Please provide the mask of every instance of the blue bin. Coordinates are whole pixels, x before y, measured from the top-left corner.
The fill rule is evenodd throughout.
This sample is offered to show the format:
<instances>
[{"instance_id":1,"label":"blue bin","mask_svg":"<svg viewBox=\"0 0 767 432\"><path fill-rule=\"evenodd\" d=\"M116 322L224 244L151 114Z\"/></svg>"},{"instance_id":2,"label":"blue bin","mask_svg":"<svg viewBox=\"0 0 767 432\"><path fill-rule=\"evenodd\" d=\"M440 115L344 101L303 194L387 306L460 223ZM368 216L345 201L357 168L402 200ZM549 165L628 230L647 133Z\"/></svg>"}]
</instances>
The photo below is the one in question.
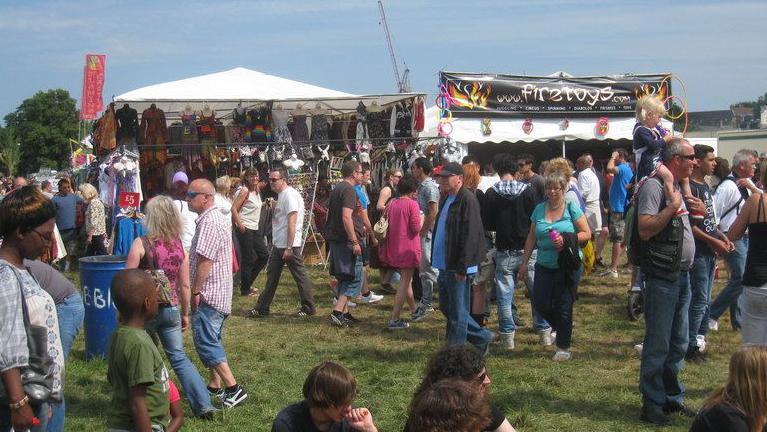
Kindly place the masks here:
<instances>
[{"instance_id":1,"label":"blue bin","mask_svg":"<svg viewBox=\"0 0 767 432\"><path fill-rule=\"evenodd\" d=\"M106 357L110 336L117 327L117 311L112 300L110 288L113 277L119 271L125 268L127 256L94 256L80 258L80 280L85 308L85 314L84 323L86 342L85 354L87 359L98 357L102 358Z\"/></svg>"}]
</instances>

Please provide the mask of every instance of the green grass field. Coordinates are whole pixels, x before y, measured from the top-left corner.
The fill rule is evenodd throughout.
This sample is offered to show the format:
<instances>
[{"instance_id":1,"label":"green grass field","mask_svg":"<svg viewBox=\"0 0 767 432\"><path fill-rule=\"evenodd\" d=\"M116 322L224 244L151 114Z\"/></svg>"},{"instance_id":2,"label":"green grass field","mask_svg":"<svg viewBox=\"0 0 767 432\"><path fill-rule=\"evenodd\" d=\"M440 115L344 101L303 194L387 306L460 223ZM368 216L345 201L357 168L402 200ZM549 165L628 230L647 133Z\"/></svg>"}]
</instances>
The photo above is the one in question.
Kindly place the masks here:
<instances>
[{"instance_id":1,"label":"green grass field","mask_svg":"<svg viewBox=\"0 0 767 432\"><path fill-rule=\"evenodd\" d=\"M239 430L269 431L274 417L282 407L300 399L302 382L310 368L323 359L337 360L349 367L357 378L359 390L357 405L370 407L380 431L401 431L412 391L420 380L427 358L444 343L444 319L438 311L406 330L391 332L385 329L394 296L372 306L359 306L351 312L364 321L354 328L340 329L330 326L328 319L332 301L326 274L320 267L312 270L319 310L318 316L306 318L292 317L298 306L296 289L289 272L285 271L270 316L256 320L243 317L255 299L235 297L233 315L226 322L225 345L234 374L250 395L246 402L209 423L188 418L184 430L205 432ZM491 395L517 429L523 431L604 431L655 430L638 421L640 397L638 389L639 356L632 346L642 340L644 323L629 321L626 310L628 275L624 272L618 280L589 276L581 285L574 312L573 360L562 363L552 363L553 347L540 346L530 326L530 301L517 289L516 300L527 326L517 331L515 352L505 352L495 347L488 358L488 370L492 379ZM84 361L84 337L81 332L77 339L66 370L67 420L66 431L104 431L110 394L104 361ZM682 373L689 405L697 408L711 391L726 380L728 359L739 343L739 336L729 329L729 321L722 319L719 332L712 332L708 339L711 362L704 364L687 364ZM687 431L692 420L679 417L668 430ZM201 371L190 336L186 333L187 352ZM490 329L497 330L496 314L494 309ZM254 286L261 287L266 279L263 273ZM714 291L721 289L724 280L718 279ZM378 277L370 276L374 287Z\"/></svg>"}]
</instances>

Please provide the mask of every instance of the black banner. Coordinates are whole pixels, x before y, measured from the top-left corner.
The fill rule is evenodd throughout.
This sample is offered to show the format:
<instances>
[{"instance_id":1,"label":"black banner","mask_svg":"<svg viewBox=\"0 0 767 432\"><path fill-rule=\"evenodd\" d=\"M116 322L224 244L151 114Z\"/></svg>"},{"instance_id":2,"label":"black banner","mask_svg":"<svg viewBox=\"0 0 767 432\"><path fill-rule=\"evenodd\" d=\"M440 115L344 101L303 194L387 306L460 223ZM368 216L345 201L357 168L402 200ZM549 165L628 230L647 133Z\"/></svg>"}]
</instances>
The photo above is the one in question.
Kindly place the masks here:
<instances>
[{"instance_id":1,"label":"black banner","mask_svg":"<svg viewBox=\"0 0 767 432\"><path fill-rule=\"evenodd\" d=\"M440 72L440 91L443 95L438 97L438 105L442 108L448 108L454 117L518 117L553 116L564 117L599 116L629 117L634 115L637 98L647 94L658 94L663 100L671 95L671 74L580 77L557 76L547 77Z\"/></svg>"}]
</instances>

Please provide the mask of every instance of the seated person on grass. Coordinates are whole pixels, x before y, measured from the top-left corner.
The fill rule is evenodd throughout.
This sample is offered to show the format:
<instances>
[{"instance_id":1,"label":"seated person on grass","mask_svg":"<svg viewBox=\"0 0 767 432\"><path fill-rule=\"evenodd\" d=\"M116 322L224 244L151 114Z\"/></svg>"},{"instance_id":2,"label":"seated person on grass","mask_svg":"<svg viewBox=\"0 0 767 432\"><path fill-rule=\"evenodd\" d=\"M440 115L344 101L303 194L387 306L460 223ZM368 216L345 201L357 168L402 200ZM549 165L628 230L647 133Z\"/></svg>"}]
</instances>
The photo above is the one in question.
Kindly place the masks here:
<instances>
[{"instance_id":1,"label":"seated person on grass","mask_svg":"<svg viewBox=\"0 0 767 432\"><path fill-rule=\"evenodd\" d=\"M414 397L410 406L409 424L412 430L423 432L480 432L486 429L491 421L491 409L484 395L477 386L458 378L450 378L439 381Z\"/></svg>"},{"instance_id":2,"label":"seated person on grass","mask_svg":"<svg viewBox=\"0 0 767 432\"><path fill-rule=\"evenodd\" d=\"M158 306L158 292L154 280L143 270L131 269L121 271L116 274L111 285L112 298L119 313L119 327L113 334L109 343L107 377L112 389L112 398L107 425L108 430L147 432L159 430L175 432L180 425L178 421L169 424L169 375L158 350L151 338L145 330L145 323L157 314Z\"/></svg>"},{"instance_id":3,"label":"seated person on grass","mask_svg":"<svg viewBox=\"0 0 767 432\"><path fill-rule=\"evenodd\" d=\"M277 415L272 426L272 432L348 432L352 431L363 432L378 432L370 413L367 408L351 408L356 396L356 381L350 371L340 364L330 361L324 361L311 370L303 385L304 400L286 407Z\"/></svg>"}]
</instances>

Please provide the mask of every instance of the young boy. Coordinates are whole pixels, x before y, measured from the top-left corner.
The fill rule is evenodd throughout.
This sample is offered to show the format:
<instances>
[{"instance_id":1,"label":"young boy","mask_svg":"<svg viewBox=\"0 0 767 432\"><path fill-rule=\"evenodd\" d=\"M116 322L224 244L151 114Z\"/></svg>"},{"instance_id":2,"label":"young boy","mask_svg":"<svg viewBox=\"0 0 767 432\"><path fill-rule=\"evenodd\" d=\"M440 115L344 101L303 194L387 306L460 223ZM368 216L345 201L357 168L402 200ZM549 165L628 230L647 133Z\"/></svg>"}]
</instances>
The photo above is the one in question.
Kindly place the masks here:
<instances>
[{"instance_id":1,"label":"young boy","mask_svg":"<svg viewBox=\"0 0 767 432\"><path fill-rule=\"evenodd\" d=\"M144 328L147 321L156 315L158 308L157 300L158 293L154 280L142 270L131 269L118 272L113 279L111 286L112 298L118 310L120 325L113 335L108 350L108 367L107 376L113 392L107 424L109 430L117 430L147 432L164 430L174 432L169 426L169 393L168 374L159 352Z\"/></svg>"},{"instance_id":2,"label":"young boy","mask_svg":"<svg viewBox=\"0 0 767 432\"><path fill-rule=\"evenodd\" d=\"M637 179L641 180L646 177L653 174L657 175L663 183L665 196L670 201L673 195L673 175L662 162L666 145L673 139L673 135L667 130L661 126L661 119L667 112L659 97L652 95L647 95L637 99L636 114L637 123L634 128L633 135L633 148L637 163ZM688 179L682 179L680 183L680 191L683 197L691 197L691 190ZM696 219L703 219L703 214L694 213L689 216ZM686 211L680 208L679 214L686 214Z\"/></svg>"},{"instance_id":3,"label":"young boy","mask_svg":"<svg viewBox=\"0 0 767 432\"><path fill-rule=\"evenodd\" d=\"M378 432L370 413L367 408L351 408L356 396L356 381L350 371L340 364L330 361L324 361L311 370L303 386L304 400L284 408L276 417L272 426L272 432L317 432L321 431L338 432L356 431L361 432Z\"/></svg>"}]
</instances>

